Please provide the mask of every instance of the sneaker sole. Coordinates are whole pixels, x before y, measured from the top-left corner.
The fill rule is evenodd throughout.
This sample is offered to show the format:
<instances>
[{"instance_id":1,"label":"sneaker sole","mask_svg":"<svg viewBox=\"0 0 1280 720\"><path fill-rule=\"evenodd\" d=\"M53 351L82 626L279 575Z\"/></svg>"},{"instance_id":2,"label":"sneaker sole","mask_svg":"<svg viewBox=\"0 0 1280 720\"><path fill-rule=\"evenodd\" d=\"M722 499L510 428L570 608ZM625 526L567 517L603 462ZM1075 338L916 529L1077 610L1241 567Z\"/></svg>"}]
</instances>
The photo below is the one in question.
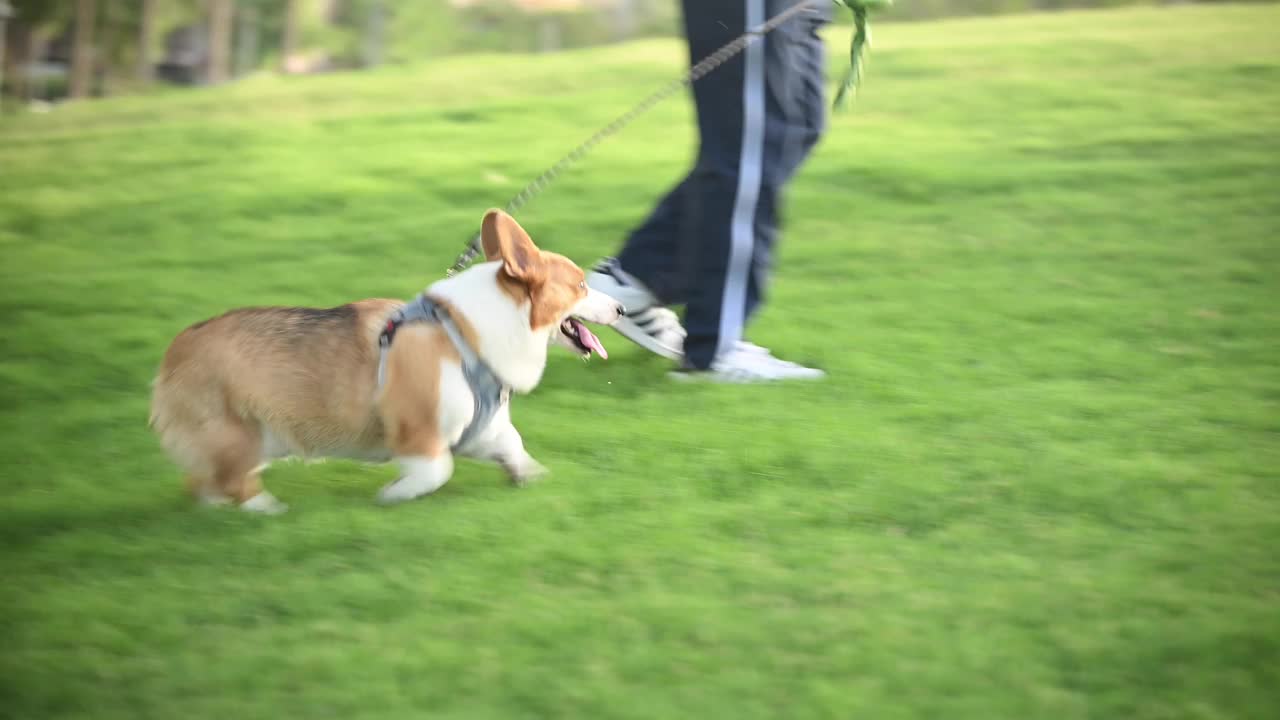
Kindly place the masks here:
<instances>
[{"instance_id":1,"label":"sneaker sole","mask_svg":"<svg viewBox=\"0 0 1280 720\"><path fill-rule=\"evenodd\" d=\"M671 360L678 361L683 359L683 352L660 342L631 320L624 316L617 321L611 328L635 344L652 353Z\"/></svg>"},{"instance_id":2,"label":"sneaker sole","mask_svg":"<svg viewBox=\"0 0 1280 720\"><path fill-rule=\"evenodd\" d=\"M705 383L746 385L797 382L811 382L823 380L827 377L825 373L810 375L797 375L786 377L769 378L745 376L730 376L713 371L673 371L666 374L670 379L686 383Z\"/></svg>"}]
</instances>

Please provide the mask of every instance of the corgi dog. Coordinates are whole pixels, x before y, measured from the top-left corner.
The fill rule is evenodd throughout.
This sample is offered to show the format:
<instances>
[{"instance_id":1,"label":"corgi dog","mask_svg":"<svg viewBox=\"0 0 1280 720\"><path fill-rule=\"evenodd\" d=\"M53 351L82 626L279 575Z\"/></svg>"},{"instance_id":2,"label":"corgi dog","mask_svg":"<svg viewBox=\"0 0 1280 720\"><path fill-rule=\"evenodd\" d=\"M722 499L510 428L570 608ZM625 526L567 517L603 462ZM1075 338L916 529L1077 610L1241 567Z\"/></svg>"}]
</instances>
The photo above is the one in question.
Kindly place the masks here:
<instances>
[{"instance_id":1,"label":"corgi dog","mask_svg":"<svg viewBox=\"0 0 1280 720\"><path fill-rule=\"evenodd\" d=\"M586 286L584 271L564 256L539 250L522 227L505 212L491 209L482 219L481 242L486 261L432 285L411 303L371 298L328 309L278 307L237 309L183 330L168 347L153 386L150 423L165 449L185 473L188 486L197 499L214 504L233 503L246 510L275 514L287 507L261 486L260 473L271 461L286 458L344 458L376 462L398 461L402 474L377 494L384 504L405 501L434 492L451 478L454 454L499 463L518 486L547 472L527 451L510 419L509 396L531 392L543 376L549 345L559 344L587 359L594 353L608 358L603 344L583 323L613 324L626 312L618 300Z\"/></svg>"}]
</instances>

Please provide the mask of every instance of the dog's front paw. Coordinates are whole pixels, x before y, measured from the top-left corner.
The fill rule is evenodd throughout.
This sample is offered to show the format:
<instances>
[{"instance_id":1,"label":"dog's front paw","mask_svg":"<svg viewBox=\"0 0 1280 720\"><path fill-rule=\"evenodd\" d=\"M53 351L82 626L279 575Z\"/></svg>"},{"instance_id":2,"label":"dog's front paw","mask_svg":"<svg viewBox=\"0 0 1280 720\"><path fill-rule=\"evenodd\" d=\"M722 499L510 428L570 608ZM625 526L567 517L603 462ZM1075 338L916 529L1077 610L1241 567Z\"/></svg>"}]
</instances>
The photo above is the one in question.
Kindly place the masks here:
<instances>
[{"instance_id":1,"label":"dog's front paw","mask_svg":"<svg viewBox=\"0 0 1280 720\"><path fill-rule=\"evenodd\" d=\"M377 497L378 503L385 505L395 504L414 499L422 493L416 488L412 487L412 483L406 483L404 477L385 486L378 492Z\"/></svg>"},{"instance_id":2,"label":"dog's front paw","mask_svg":"<svg viewBox=\"0 0 1280 720\"><path fill-rule=\"evenodd\" d=\"M268 515L278 515L287 511L288 505L275 498L271 493L264 490L263 491L240 504L240 510Z\"/></svg>"},{"instance_id":3,"label":"dog's front paw","mask_svg":"<svg viewBox=\"0 0 1280 720\"><path fill-rule=\"evenodd\" d=\"M395 504L419 498L437 490L440 485L412 476L405 476L385 486L378 492L377 499L379 503L386 505Z\"/></svg>"},{"instance_id":4,"label":"dog's front paw","mask_svg":"<svg viewBox=\"0 0 1280 720\"><path fill-rule=\"evenodd\" d=\"M550 473L548 469L530 456L526 456L522 461L510 467L509 472L512 482L519 488L542 479Z\"/></svg>"},{"instance_id":5,"label":"dog's front paw","mask_svg":"<svg viewBox=\"0 0 1280 720\"><path fill-rule=\"evenodd\" d=\"M201 488L196 495L197 500L201 505L213 507L220 507L232 504L233 500L231 497L209 488Z\"/></svg>"},{"instance_id":6,"label":"dog's front paw","mask_svg":"<svg viewBox=\"0 0 1280 720\"><path fill-rule=\"evenodd\" d=\"M401 457L399 461L406 472L403 476L381 489L377 497L381 504L394 504L414 499L435 492L449 480L453 466L451 456L446 455L434 459L415 456Z\"/></svg>"}]
</instances>

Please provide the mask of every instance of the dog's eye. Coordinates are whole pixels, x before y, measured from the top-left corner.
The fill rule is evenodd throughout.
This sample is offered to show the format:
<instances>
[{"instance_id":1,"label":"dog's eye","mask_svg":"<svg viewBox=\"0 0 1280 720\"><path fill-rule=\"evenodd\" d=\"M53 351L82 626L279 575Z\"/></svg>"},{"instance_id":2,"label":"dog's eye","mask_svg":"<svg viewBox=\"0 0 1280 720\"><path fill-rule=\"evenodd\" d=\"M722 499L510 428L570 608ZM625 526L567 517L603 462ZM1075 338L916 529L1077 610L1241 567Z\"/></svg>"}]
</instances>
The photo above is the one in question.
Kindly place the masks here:
<instances>
[{"instance_id":1,"label":"dog's eye","mask_svg":"<svg viewBox=\"0 0 1280 720\"><path fill-rule=\"evenodd\" d=\"M587 289L587 286L584 279L584 281L579 282L579 288L585 290Z\"/></svg>"}]
</instances>

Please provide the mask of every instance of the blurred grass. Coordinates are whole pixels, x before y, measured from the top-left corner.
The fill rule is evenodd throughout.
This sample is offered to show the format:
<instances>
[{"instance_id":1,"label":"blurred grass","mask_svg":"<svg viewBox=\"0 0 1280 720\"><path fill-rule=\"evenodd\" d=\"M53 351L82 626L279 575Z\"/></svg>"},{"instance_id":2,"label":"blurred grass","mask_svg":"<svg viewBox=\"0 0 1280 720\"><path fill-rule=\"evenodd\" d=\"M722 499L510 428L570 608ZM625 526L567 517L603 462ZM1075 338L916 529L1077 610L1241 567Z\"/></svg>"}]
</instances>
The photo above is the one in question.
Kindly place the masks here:
<instances>
[{"instance_id":1,"label":"blurred grass","mask_svg":"<svg viewBox=\"0 0 1280 720\"><path fill-rule=\"evenodd\" d=\"M0 122L0 466L3 470L0 716L20 718L541 717L1264 718L1280 698L1280 505L1277 133L1280 129L1276 6L1220 6L1077 13L880 26L865 91L792 188L772 301L753 327L753 339L832 372L826 384L752 388L672 387L663 364L606 335L615 359L586 365L560 354L535 395L516 402L516 423L553 477L528 491L510 490L497 470L466 462L437 496L388 511L370 500L394 470L343 463L273 467L266 483L294 509L279 520L193 509L146 428L148 383L166 343L181 327L231 306L273 303L330 305L365 296L407 297L442 273L486 209L681 67L680 46L664 40L539 58L477 57L364 75L253 80L228 88L105 101ZM693 139L687 102L667 102L568 175L520 216L538 242L587 262L609 252L688 162ZM832 31L833 69L848 37Z\"/></svg>"}]
</instances>

